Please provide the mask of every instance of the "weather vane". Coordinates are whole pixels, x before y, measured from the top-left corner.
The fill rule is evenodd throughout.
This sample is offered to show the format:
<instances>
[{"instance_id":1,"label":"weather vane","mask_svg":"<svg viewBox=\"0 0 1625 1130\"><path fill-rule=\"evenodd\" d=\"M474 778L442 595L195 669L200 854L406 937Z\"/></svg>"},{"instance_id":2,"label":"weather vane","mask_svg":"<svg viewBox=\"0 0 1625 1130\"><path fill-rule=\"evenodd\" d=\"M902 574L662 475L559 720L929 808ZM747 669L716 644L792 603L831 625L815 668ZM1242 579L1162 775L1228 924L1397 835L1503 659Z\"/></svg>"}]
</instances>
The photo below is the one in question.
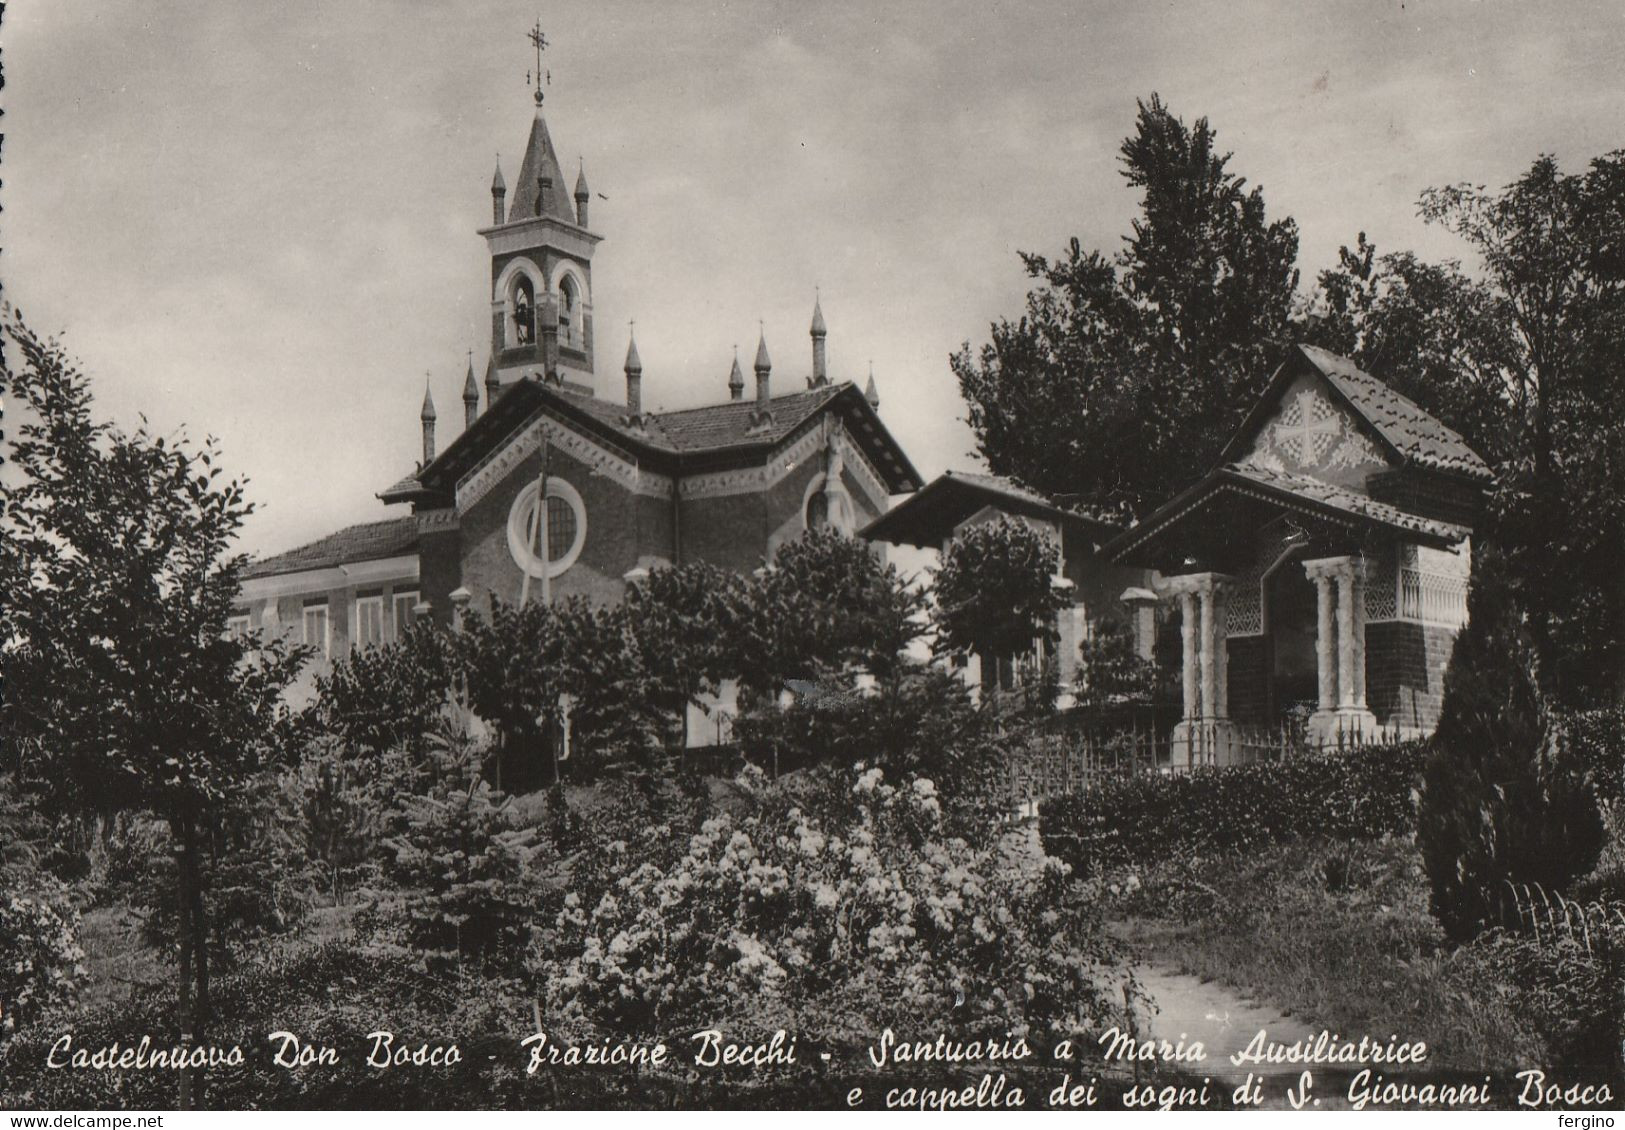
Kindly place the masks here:
<instances>
[{"instance_id":1,"label":"weather vane","mask_svg":"<svg viewBox=\"0 0 1625 1130\"><path fill-rule=\"evenodd\" d=\"M535 100L539 105L543 99L543 70L541 61L542 53L548 45L547 39L541 28L539 18L527 35L536 52L536 65L534 73L535 91ZM527 74L527 83L531 76Z\"/></svg>"}]
</instances>

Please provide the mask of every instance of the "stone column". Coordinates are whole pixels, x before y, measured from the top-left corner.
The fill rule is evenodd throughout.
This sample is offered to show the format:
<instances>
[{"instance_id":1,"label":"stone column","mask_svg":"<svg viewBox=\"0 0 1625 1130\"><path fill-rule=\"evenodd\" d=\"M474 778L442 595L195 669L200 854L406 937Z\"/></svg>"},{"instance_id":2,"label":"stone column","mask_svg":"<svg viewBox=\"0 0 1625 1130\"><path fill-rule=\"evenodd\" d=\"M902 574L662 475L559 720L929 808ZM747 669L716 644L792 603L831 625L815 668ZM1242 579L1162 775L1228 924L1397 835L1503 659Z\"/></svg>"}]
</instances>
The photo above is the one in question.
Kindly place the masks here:
<instances>
[{"instance_id":1,"label":"stone column","mask_svg":"<svg viewBox=\"0 0 1625 1130\"><path fill-rule=\"evenodd\" d=\"M1351 601L1353 608L1353 617L1356 627L1352 634L1352 641L1354 652L1352 667L1353 681L1352 693L1355 707L1360 710L1367 710L1366 688L1365 587L1364 560L1359 558L1350 578Z\"/></svg>"},{"instance_id":2,"label":"stone column","mask_svg":"<svg viewBox=\"0 0 1625 1130\"><path fill-rule=\"evenodd\" d=\"M1318 627L1317 640L1317 672L1318 678L1317 711L1323 713L1331 712L1336 707L1336 669L1334 663L1335 630L1334 625L1334 600L1331 577L1324 573L1312 576L1317 592Z\"/></svg>"},{"instance_id":3,"label":"stone column","mask_svg":"<svg viewBox=\"0 0 1625 1130\"><path fill-rule=\"evenodd\" d=\"M1136 655L1149 662L1155 658L1156 614L1157 594L1145 588L1132 587L1125 590L1119 598L1130 611Z\"/></svg>"},{"instance_id":4,"label":"stone column","mask_svg":"<svg viewBox=\"0 0 1625 1130\"><path fill-rule=\"evenodd\" d=\"M1318 703L1309 723L1310 737L1323 746L1359 740L1375 732L1377 722L1365 702L1363 593L1361 587L1363 560L1355 555L1306 561L1304 568L1317 587L1318 611L1317 635Z\"/></svg>"},{"instance_id":5,"label":"stone column","mask_svg":"<svg viewBox=\"0 0 1625 1130\"><path fill-rule=\"evenodd\" d=\"M1341 570L1336 576L1337 598L1337 656L1338 660L1337 683L1337 704L1340 711L1352 710L1356 705L1354 669L1356 660L1355 613L1353 602L1353 580L1351 571Z\"/></svg>"},{"instance_id":6,"label":"stone column","mask_svg":"<svg viewBox=\"0 0 1625 1130\"><path fill-rule=\"evenodd\" d=\"M1182 611L1183 677L1184 718L1175 728L1173 739L1174 761L1228 764L1238 748L1232 724L1228 721L1225 659L1226 631L1222 615L1222 587L1229 579L1221 574L1203 573L1171 577L1163 590L1180 598Z\"/></svg>"},{"instance_id":7,"label":"stone column","mask_svg":"<svg viewBox=\"0 0 1625 1130\"><path fill-rule=\"evenodd\" d=\"M1216 703L1216 673L1214 657L1215 645L1215 632L1213 591L1210 585L1198 591L1200 634L1200 674L1201 690L1199 715L1207 720L1217 716Z\"/></svg>"},{"instance_id":8,"label":"stone column","mask_svg":"<svg viewBox=\"0 0 1625 1130\"><path fill-rule=\"evenodd\" d=\"M1198 643L1197 600L1195 591L1187 590L1180 593L1182 616L1181 632L1182 636L1182 690L1184 717L1190 719L1198 717L1200 713L1198 678Z\"/></svg>"}]
</instances>

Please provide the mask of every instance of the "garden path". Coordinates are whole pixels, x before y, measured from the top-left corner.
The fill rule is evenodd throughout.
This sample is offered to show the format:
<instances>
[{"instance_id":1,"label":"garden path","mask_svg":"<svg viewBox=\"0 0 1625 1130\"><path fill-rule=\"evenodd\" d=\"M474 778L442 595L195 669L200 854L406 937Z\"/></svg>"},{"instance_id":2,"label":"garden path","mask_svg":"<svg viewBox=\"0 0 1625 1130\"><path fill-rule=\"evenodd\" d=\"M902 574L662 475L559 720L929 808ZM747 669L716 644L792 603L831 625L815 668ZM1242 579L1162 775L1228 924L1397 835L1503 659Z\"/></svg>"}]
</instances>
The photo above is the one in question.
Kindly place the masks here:
<instances>
[{"instance_id":1,"label":"garden path","mask_svg":"<svg viewBox=\"0 0 1625 1130\"><path fill-rule=\"evenodd\" d=\"M1237 1071L1228 1057L1244 1049L1262 1028L1271 1042L1287 1043L1313 1038L1319 1031L1267 1004L1250 1000L1227 986L1214 982L1205 982L1192 975L1141 965L1134 970L1137 981L1156 1007L1141 1022L1144 1033L1171 1043L1201 1041L1216 1073L1227 1074ZM1299 1068L1293 1065L1265 1065L1258 1067L1260 1073L1296 1074Z\"/></svg>"},{"instance_id":2,"label":"garden path","mask_svg":"<svg viewBox=\"0 0 1625 1130\"><path fill-rule=\"evenodd\" d=\"M1140 1020L1142 1033L1171 1043L1201 1041L1207 1057L1204 1063L1183 1065L1191 1075L1210 1077L1215 1087L1231 1092L1252 1074L1257 1077L1260 1109L1292 1109L1287 1090L1300 1088L1303 1065L1285 1064L1234 1065L1229 1057L1246 1048L1262 1029L1268 1042L1284 1044L1311 1040L1321 1031L1266 1004L1252 1000L1224 985L1181 973L1140 964L1134 971L1140 986L1156 1007ZM1318 1070L1306 1094L1300 1099L1307 1108L1325 1110L1350 1108L1339 1075Z\"/></svg>"}]
</instances>

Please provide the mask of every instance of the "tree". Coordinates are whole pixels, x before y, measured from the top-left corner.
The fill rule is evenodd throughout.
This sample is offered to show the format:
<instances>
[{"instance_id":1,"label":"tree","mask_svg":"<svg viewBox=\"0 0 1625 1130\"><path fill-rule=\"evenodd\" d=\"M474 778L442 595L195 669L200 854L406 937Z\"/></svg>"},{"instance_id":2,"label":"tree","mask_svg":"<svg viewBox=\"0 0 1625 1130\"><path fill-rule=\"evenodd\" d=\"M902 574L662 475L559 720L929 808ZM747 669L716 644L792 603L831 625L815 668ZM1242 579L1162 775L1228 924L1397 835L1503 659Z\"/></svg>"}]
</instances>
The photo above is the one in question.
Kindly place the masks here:
<instances>
[{"instance_id":1,"label":"tree","mask_svg":"<svg viewBox=\"0 0 1625 1130\"><path fill-rule=\"evenodd\" d=\"M1121 146L1124 178L1142 192L1140 215L1119 254L1086 253L1074 237L1061 261L1023 253L1027 274L1041 284L1029 293L1023 318L993 323L990 342L973 353L968 342L951 358L979 449L991 469L1051 495L1075 495L1096 510L1139 517L1205 472L1263 387L1275 363L1280 341L1287 335L1298 279L1296 226L1291 219L1268 221L1261 191L1228 169L1230 155L1215 151L1216 135L1204 117L1188 128L1155 95L1140 104L1135 133Z\"/></svg>"},{"instance_id":2,"label":"tree","mask_svg":"<svg viewBox=\"0 0 1625 1130\"><path fill-rule=\"evenodd\" d=\"M972 526L955 536L945 552L934 579L936 644L938 653L981 656L985 673L995 664L1029 650L1040 640L1052 648L1058 637L1055 614L1068 604L1066 594L1053 581L1061 565L1056 540L1023 520L1002 516L994 521Z\"/></svg>"},{"instance_id":3,"label":"tree","mask_svg":"<svg viewBox=\"0 0 1625 1130\"><path fill-rule=\"evenodd\" d=\"M1513 600L1526 612L1541 676L1559 705L1590 705L1625 693L1625 590L1618 584L1618 561L1625 543L1625 151L1597 158L1584 173L1564 174L1550 157L1540 157L1522 177L1497 192L1466 184L1428 191L1421 199L1422 215L1464 239L1481 264L1471 275L1454 263L1427 265L1406 254L1377 257L1364 239L1321 279L1320 321L1312 330L1329 347L1353 356L1463 433L1495 467L1498 482L1474 541L1495 543L1505 555Z\"/></svg>"},{"instance_id":4,"label":"tree","mask_svg":"<svg viewBox=\"0 0 1625 1130\"><path fill-rule=\"evenodd\" d=\"M1092 632L1081 642L1076 682L1076 701L1079 706L1104 707L1129 703L1146 704L1156 701L1164 689L1162 673L1155 663L1139 656L1132 630L1115 620L1104 620L1094 626Z\"/></svg>"},{"instance_id":5,"label":"tree","mask_svg":"<svg viewBox=\"0 0 1625 1130\"><path fill-rule=\"evenodd\" d=\"M30 751L21 758L22 776L52 804L70 812L106 816L123 811L154 811L168 820L176 853L181 1040L195 1041L209 1018L208 931L202 856L216 818L276 749L281 695L304 656L279 642L230 637L226 629L245 559L230 549L251 507L240 480L223 480L213 440L198 448L139 429L130 434L93 420L91 387L54 340L40 340L9 307L0 310L12 351L4 366L4 383L25 414L11 449L13 472L0 486L0 572L9 583L0 633L5 642L7 683L0 720L7 743ZM182 1074L180 1104L190 1103L190 1074Z\"/></svg>"},{"instance_id":6,"label":"tree","mask_svg":"<svg viewBox=\"0 0 1625 1130\"><path fill-rule=\"evenodd\" d=\"M618 607L595 607L579 596L515 607L493 597L489 618L469 613L459 643L471 710L499 732L499 784L514 790L541 782L544 764L551 761L551 779L560 779L564 726L569 725L571 757L581 753L588 761L615 753L639 753L650 745L655 722L639 651L633 644L625 611Z\"/></svg>"},{"instance_id":7,"label":"tree","mask_svg":"<svg viewBox=\"0 0 1625 1130\"><path fill-rule=\"evenodd\" d=\"M658 568L629 588L624 603L628 626L640 654L651 698L666 715L679 718L682 742L687 740L687 706L699 703L702 695L717 692L723 680L739 676L738 645L750 607L750 581L737 573L702 561Z\"/></svg>"},{"instance_id":8,"label":"tree","mask_svg":"<svg viewBox=\"0 0 1625 1130\"><path fill-rule=\"evenodd\" d=\"M750 603L738 644L744 663L740 673L746 685L766 693L776 692L788 678L811 679L861 668L884 682L897 676L903 662L903 652L924 633L925 596L891 565L881 562L872 545L825 526L779 546L771 562L749 588Z\"/></svg>"},{"instance_id":9,"label":"tree","mask_svg":"<svg viewBox=\"0 0 1625 1130\"><path fill-rule=\"evenodd\" d=\"M374 755L418 745L431 731L444 710L456 678L454 645L442 628L431 620L422 619L412 625L399 641L368 648L356 648L333 665L330 673L317 679L317 695L311 710L325 732L339 737L348 756Z\"/></svg>"},{"instance_id":10,"label":"tree","mask_svg":"<svg viewBox=\"0 0 1625 1130\"><path fill-rule=\"evenodd\" d=\"M1500 554L1481 550L1476 563L1469 622L1459 639L1446 678L1444 707L1424 776L1418 814L1418 843L1431 886L1433 910L1448 934L1459 942L1498 922L1510 883L1535 883L1558 892L1594 867L1606 837L1601 815L1582 762L1577 759L1565 725L1542 692L1538 656Z\"/></svg>"}]
</instances>

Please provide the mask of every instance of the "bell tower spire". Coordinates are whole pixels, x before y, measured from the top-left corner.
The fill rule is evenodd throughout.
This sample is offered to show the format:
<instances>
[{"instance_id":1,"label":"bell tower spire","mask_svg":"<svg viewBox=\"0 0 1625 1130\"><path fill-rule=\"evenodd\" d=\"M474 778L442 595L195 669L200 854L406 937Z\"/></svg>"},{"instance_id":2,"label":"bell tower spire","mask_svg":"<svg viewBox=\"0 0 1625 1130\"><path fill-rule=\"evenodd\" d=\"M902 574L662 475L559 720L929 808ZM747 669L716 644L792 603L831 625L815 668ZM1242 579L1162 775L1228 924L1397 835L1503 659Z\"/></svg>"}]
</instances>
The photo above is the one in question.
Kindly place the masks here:
<instances>
[{"instance_id":1,"label":"bell tower spire","mask_svg":"<svg viewBox=\"0 0 1625 1130\"><path fill-rule=\"evenodd\" d=\"M500 182L500 168L492 186L493 223L479 232L486 239L491 259L491 364L487 379L488 395L492 376L499 389L520 380L556 376L563 390L592 389L595 374L591 259L600 237L586 229L588 191L584 173L579 174L572 194L542 110L550 73L543 66L543 52L552 45L538 22L526 34L534 53L535 68L526 76L534 109L524 155L509 192Z\"/></svg>"}]
</instances>

